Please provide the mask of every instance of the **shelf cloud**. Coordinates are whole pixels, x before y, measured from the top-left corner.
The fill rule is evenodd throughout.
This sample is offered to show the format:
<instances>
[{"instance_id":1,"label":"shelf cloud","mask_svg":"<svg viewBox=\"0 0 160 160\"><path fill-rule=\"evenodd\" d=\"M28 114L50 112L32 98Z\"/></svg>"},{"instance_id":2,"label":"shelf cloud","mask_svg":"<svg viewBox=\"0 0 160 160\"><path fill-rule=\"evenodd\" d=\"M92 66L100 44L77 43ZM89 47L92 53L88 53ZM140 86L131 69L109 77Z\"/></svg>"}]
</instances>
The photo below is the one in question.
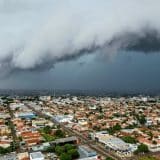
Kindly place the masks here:
<instances>
[{"instance_id":1,"label":"shelf cloud","mask_svg":"<svg viewBox=\"0 0 160 160\"><path fill-rule=\"evenodd\" d=\"M115 0L86 0L40 0L1 0L0 3L0 69L5 71L16 70L41 70L51 68L53 67L55 63L76 58L84 54L93 53L98 50L102 51L102 52L107 54L112 51L117 52L120 50L131 50L140 51L147 53L156 52L160 50L160 23L159 19L160 11L160 1L158 0L151 1L145 0L123 0L119 1Z\"/></svg>"}]
</instances>

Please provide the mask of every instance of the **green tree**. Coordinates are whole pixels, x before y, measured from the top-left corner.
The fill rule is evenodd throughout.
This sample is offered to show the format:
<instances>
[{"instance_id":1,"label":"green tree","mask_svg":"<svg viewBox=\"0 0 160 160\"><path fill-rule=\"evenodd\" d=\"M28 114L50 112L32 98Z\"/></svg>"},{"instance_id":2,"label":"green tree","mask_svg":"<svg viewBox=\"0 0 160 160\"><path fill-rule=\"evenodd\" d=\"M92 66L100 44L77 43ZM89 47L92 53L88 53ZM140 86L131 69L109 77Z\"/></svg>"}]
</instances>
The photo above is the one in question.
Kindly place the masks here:
<instances>
[{"instance_id":1,"label":"green tree","mask_svg":"<svg viewBox=\"0 0 160 160\"><path fill-rule=\"evenodd\" d=\"M0 154L6 154L12 152L12 148L10 147L5 148L1 147L0 148Z\"/></svg>"},{"instance_id":2,"label":"green tree","mask_svg":"<svg viewBox=\"0 0 160 160\"><path fill-rule=\"evenodd\" d=\"M45 134L42 134L43 138L48 142L56 140L55 139L55 137L51 135L47 134L43 133Z\"/></svg>"},{"instance_id":3,"label":"green tree","mask_svg":"<svg viewBox=\"0 0 160 160\"><path fill-rule=\"evenodd\" d=\"M44 152L54 153L55 152L55 148L51 146L50 146L44 150L46 151Z\"/></svg>"},{"instance_id":4,"label":"green tree","mask_svg":"<svg viewBox=\"0 0 160 160\"><path fill-rule=\"evenodd\" d=\"M60 129L58 129L57 131L56 129L55 136L59 138L64 138L65 137L65 133Z\"/></svg>"},{"instance_id":5,"label":"green tree","mask_svg":"<svg viewBox=\"0 0 160 160\"><path fill-rule=\"evenodd\" d=\"M62 146L56 146L55 149L56 154L59 155L60 155L65 152L64 147Z\"/></svg>"},{"instance_id":6,"label":"green tree","mask_svg":"<svg viewBox=\"0 0 160 160\"><path fill-rule=\"evenodd\" d=\"M43 132L47 134L50 134L52 130L50 126L46 126L43 128Z\"/></svg>"},{"instance_id":7,"label":"green tree","mask_svg":"<svg viewBox=\"0 0 160 160\"><path fill-rule=\"evenodd\" d=\"M63 145L65 146L58 146L58 144L55 148L55 153L60 156L60 160L63 159L71 159L69 158L73 159L77 159L79 157L79 153L76 146L75 145L67 144ZM66 156L67 155L69 156Z\"/></svg>"},{"instance_id":8,"label":"green tree","mask_svg":"<svg viewBox=\"0 0 160 160\"><path fill-rule=\"evenodd\" d=\"M78 151L76 150L78 149L72 149L67 152L72 158L73 159L79 158L79 156L80 156Z\"/></svg>"},{"instance_id":9,"label":"green tree","mask_svg":"<svg viewBox=\"0 0 160 160\"><path fill-rule=\"evenodd\" d=\"M145 153L149 152L148 146L144 144L140 144L138 147L139 148L135 151L136 155L138 153Z\"/></svg>"},{"instance_id":10,"label":"green tree","mask_svg":"<svg viewBox=\"0 0 160 160\"><path fill-rule=\"evenodd\" d=\"M120 131L121 130L121 126L117 123L117 124L112 127L111 126L108 130L107 128L108 133L112 135L113 134L117 131Z\"/></svg>"},{"instance_id":11,"label":"green tree","mask_svg":"<svg viewBox=\"0 0 160 160\"><path fill-rule=\"evenodd\" d=\"M143 125L146 123L146 117L143 115L136 115L136 117L140 124Z\"/></svg>"},{"instance_id":12,"label":"green tree","mask_svg":"<svg viewBox=\"0 0 160 160\"><path fill-rule=\"evenodd\" d=\"M64 145L65 149L66 153L67 152L72 149L75 149L75 146L71 144L66 144Z\"/></svg>"},{"instance_id":13,"label":"green tree","mask_svg":"<svg viewBox=\"0 0 160 160\"><path fill-rule=\"evenodd\" d=\"M134 138L130 136L124 136L126 137L122 137L122 140L126 142L126 143L130 143L133 144L137 143L137 140Z\"/></svg>"},{"instance_id":14,"label":"green tree","mask_svg":"<svg viewBox=\"0 0 160 160\"><path fill-rule=\"evenodd\" d=\"M62 153L60 156L60 160L72 160L72 159L71 155L70 155L66 153Z\"/></svg>"},{"instance_id":15,"label":"green tree","mask_svg":"<svg viewBox=\"0 0 160 160\"><path fill-rule=\"evenodd\" d=\"M151 140L153 139L153 133L151 131L147 134L149 135Z\"/></svg>"},{"instance_id":16,"label":"green tree","mask_svg":"<svg viewBox=\"0 0 160 160\"><path fill-rule=\"evenodd\" d=\"M117 131L121 130L121 126L117 123L114 127L113 125L113 129L116 131Z\"/></svg>"},{"instance_id":17,"label":"green tree","mask_svg":"<svg viewBox=\"0 0 160 160\"><path fill-rule=\"evenodd\" d=\"M142 157L137 160L158 160L155 158L150 156L148 157Z\"/></svg>"}]
</instances>

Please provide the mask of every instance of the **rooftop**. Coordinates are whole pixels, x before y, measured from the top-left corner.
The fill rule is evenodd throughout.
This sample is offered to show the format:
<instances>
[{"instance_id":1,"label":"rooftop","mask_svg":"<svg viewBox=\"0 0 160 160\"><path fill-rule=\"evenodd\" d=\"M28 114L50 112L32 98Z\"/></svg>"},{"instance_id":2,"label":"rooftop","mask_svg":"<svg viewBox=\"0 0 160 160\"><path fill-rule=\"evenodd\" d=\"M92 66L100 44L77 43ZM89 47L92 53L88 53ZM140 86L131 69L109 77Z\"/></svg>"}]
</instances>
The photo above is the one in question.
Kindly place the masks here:
<instances>
[{"instance_id":1,"label":"rooftop","mask_svg":"<svg viewBox=\"0 0 160 160\"><path fill-rule=\"evenodd\" d=\"M30 157L33 159L44 158L44 155L40 152L32 152L34 153L30 153Z\"/></svg>"}]
</instances>

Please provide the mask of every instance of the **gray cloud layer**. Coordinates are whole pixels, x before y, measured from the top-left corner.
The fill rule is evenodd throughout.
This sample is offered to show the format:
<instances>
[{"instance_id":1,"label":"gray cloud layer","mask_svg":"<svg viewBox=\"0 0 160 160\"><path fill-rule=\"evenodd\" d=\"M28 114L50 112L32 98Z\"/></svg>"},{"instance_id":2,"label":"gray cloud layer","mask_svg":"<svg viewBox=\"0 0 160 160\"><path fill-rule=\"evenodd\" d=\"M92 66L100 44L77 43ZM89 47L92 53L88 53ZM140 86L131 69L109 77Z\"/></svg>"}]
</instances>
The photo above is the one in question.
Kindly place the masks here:
<instances>
[{"instance_id":1,"label":"gray cloud layer","mask_svg":"<svg viewBox=\"0 0 160 160\"><path fill-rule=\"evenodd\" d=\"M160 11L160 1L158 0L151 1L147 0L123 0L119 1L115 0L86 0L66 0L1 0L0 3L0 68L5 69L7 72L13 69L41 69L53 67L53 64L59 61L76 57L86 52L91 52L96 49L100 49L104 52L120 49L131 49L149 51L159 50L159 44L160 23L159 19Z\"/></svg>"}]
</instances>

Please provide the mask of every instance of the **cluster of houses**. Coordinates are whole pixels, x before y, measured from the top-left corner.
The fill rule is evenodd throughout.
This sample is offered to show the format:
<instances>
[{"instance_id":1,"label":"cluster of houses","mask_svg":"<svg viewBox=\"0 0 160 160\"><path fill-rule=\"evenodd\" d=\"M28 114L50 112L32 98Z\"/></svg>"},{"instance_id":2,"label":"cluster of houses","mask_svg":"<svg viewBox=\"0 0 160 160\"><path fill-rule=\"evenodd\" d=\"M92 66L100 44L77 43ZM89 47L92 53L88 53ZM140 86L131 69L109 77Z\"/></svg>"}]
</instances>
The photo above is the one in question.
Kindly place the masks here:
<instances>
[{"instance_id":1,"label":"cluster of houses","mask_svg":"<svg viewBox=\"0 0 160 160\"><path fill-rule=\"evenodd\" d=\"M17 101L9 104L10 111L7 107L5 106L1 106L0 109L0 113L1 115L5 115L6 116L5 120L4 118L0 119L0 147L1 145L4 149L5 148L9 147L11 142L13 142L13 132L12 134L11 129L8 125L8 118L14 128L14 132L16 136L16 140L19 146L19 149L13 152L2 155L0 157L1 160L55 160L59 157L54 153L46 152L46 151L49 147L53 147L57 145L72 144L78 144L78 138L74 136L70 137L60 138L50 141L46 141L41 132L41 128L42 129L47 126L47 127L54 128L52 131L53 133L57 130L55 124L50 120L46 118L39 117L35 112L22 102ZM81 154L80 158L81 160L93 157L95 160L97 156L96 151L93 156L89 155L88 154L90 148L88 148L88 152L85 150L82 151L82 148L87 148L87 146L82 146L78 148ZM64 117L65 121L61 120L63 116L59 115L55 117L58 122L58 120L62 123L67 122L73 119L73 117L68 115L64 116ZM31 104L36 108L34 109L38 109L42 108L40 106L33 103ZM11 112L10 114L9 111Z\"/></svg>"},{"instance_id":2,"label":"cluster of houses","mask_svg":"<svg viewBox=\"0 0 160 160\"><path fill-rule=\"evenodd\" d=\"M44 100L40 104L40 109L44 113L51 116L57 121L64 124L68 127L79 132L85 136L87 136L91 133L96 131L106 131L110 128L114 127L117 123L121 126L121 130L118 131L109 136L115 136L111 138L110 143L115 143L117 142L126 147L126 143L122 141L121 137L126 136L130 136L135 138L139 144L142 143L147 145L150 151L155 152L160 151L160 140L159 142L160 134L160 102L159 98L144 97L142 96L140 97L126 97L114 98L106 97L102 98L90 97L66 97L50 98L50 100L45 100L45 105L43 105ZM135 150L138 147L130 144L126 153L125 152L126 156L132 155ZM145 118L143 125L142 123L137 117L137 115L142 116ZM115 147L115 150L121 154L121 151ZM114 148L110 146L109 148ZM152 136L151 138L150 133Z\"/></svg>"},{"instance_id":3,"label":"cluster of houses","mask_svg":"<svg viewBox=\"0 0 160 160\"><path fill-rule=\"evenodd\" d=\"M26 101L15 99L15 101L9 105L10 110L1 103L0 110L0 147L9 147L13 141L13 131L14 130L21 149L17 155L16 153L16 159L21 160L51 159L50 157L56 157L55 155L43 154L43 150L55 144L77 142L77 137L69 137L53 140L53 142L46 142L41 130L42 129L47 126L54 127L54 121L64 124L68 128L82 135L87 138L90 138L95 141L100 145L101 145L111 152L115 153L121 157L131 157L141 143L146 144L151 152L160 152L160 102L159 98L141 97L121 97L117 98L103 97L90 97L88 96L84 97L66 96L62 97L40 96L38 100ZM97 153L86 146L79 146L79 152L83 153L81 159L91 158L93 159L97 157ZM138 142L134 144L128 143L122 139L126 136L132 137ZM51 118L49 119L40 117L30 108L26 105L26 103L33 107L35 111L39 112ZM118 129L111 133L109 131L113 129L118 124ZM54 133L56 129L52 129L52 133ZM90 153L94 154L91 156L87 155ZM11 131L11 124L14 126ZM15 156L11 156L13 160Z\"/></svg>"},{"instance_id":4,"label":"cluster of houses","mask_svg":"<svg viewBox=\"0 0 160 160\"><path fill-rule=\"evenodd\" d=\"M10 147L10 146L13 141L13 137L12 137L10 124L8 120L11 118L9 113L6 107L2 105L0 107L0 147L6 148Z\"/></svg>"}]
</instances>

